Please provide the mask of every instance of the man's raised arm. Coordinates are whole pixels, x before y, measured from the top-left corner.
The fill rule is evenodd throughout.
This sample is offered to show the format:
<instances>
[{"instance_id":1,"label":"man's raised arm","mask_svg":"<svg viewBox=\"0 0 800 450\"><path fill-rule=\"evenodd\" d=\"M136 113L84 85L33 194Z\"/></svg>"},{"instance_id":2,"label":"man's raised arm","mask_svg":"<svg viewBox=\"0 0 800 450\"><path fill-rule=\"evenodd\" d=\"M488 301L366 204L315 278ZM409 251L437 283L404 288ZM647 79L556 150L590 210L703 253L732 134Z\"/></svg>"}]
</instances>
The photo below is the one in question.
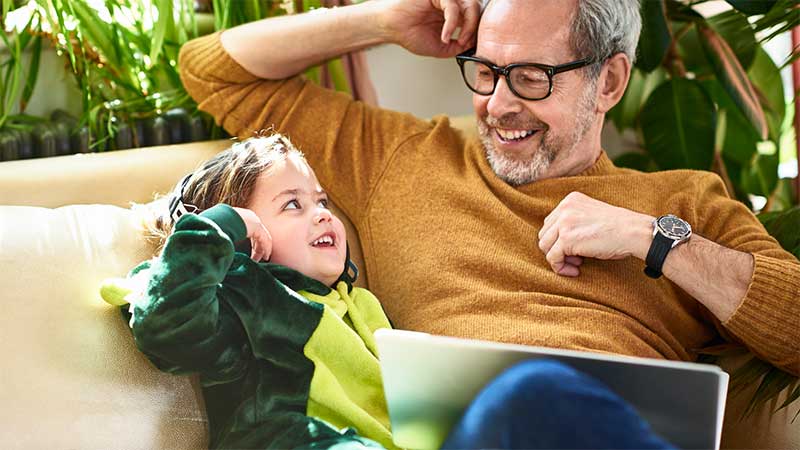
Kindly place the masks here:
<instances>
[{"instance_id":1,"label":"man's raised arm","mask_svg":"<svg viewBox=\"0 0 800 450\"><path fill-rule=\"evenodd\" d=\"M283 79L299 73L307 68L346 53L385 43L396 43L414 53L425 56L444 57L453 56L464 50L474 41L480 12L479 2L475 0L373 0L350 6L315 10L301 14L266 19L246 24L224 31L221 37L222 45L235 61L252 74L265 79ZM462 29L457 41L449 39L457 28Z\"/></svg>"}]
</instances>

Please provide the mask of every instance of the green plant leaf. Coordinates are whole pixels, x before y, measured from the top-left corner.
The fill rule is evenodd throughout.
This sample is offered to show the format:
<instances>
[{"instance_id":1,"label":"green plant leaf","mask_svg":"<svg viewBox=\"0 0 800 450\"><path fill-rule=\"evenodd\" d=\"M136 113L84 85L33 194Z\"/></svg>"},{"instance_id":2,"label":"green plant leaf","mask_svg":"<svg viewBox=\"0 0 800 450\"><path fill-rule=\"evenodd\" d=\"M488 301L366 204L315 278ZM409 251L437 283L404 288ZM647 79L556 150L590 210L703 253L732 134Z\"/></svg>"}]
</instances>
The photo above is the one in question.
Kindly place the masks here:
<instances>
[{"instance_id":1,"label":"green plant leaf","mask_svg":"<svg viewBox=\"0 0 800 450\"><path fill-rule=\"evenodd\" d=\"M657 163L660 169L674 169L685 168L705 170L710 169L714 155L714 141L716 126L716 110L709 96L697 81L677 78L663 83L650 95L641 112L640 121L646 150Z\"/></svg>"},{"instance_id":2,"label":"green plant leaf","mask_svg":"<svg viewBox=\"0 0 800 450\"><path fill-rule=\"evenodd\" d=\"M73 13L80 24L79 30L84 36L100 53L112 67L121 67L119 58L115 51L112 42L113 38L109 35L108 28L103 26L104 22L99 16L97 12L82 0L69 0L68 3L71 8Z\"/></svg>"},{"instance_id":3,"label":"green plant leaf","mask_svg":"<svg viewBox=\"0 0 800 450\"><path fill-rule=\"evenodd\" d=\"M800 24L800 15L797 11L797 0L778 0L770 10L755 22L755 31L760 34L760 42L766 42L773 38L793 29ZM799 49L795 49L794 52L796 55Z\"/></svg>"},{"instance_id":4,"label":"green plant leaf","mask_svg":"<svg viewBox=\"0 0 800 450\"><path fill-rule=\"evenodd\" d=\"M302 6L302 11L310 11L313 9L319 8L323 6L321 2L321 0L301 0Z\"/></svg>"},{"instance_id":5,"label":"green plant leaf","mask_svg":"<svg viewBox=\"0 0 800 450\"><path fill-rule=\"evenodd\" d=\"M736 56L743 68L748 69L753 61L758 45L753 27L744 15L734 10L730 10L708 18L708 25L715 30L730 47Z\"/></svg>"},{"instance_id":6,"label":"green plant leaf","mask_svg":"<svg viewBox=\"0 0 800 450\"><path fill-rule=\"evenodd\" d=\"M717 358L735 356L747 354L749 351L746 347L740 344L728 342L724 342L724 343L702 348L696 352L699 354L713 356Z\"/></svg>"},{"instance_id":7,"label":"green plant leaf","mask_svg":"<svg viewBox=\"0 0 800 450\"><path fill-rule=\"evenodd\" d=\"M755 15L766 14L777 2L777 0L725 0L736 9L747 15Z\"/></svg>"},{"instance_id":8,"label":"green plant leaf","mask_svg":"<svg viewBox=\"0 0 800 450\"><path fill-rule=\"evenodd\" d=\"M153 6L155 6L158 12L158 19L154 26L153 35L149 57L152 65L156 65L163 46L169 23L174 20L173 15L172 0L156 0Z\"/></svg>"},{"instance_id":9,"label":"green plant leaf","mask_svg":"<svg viewBox=\"0 0 800 450\"><path fill-rule=\"evenodd\" d=\"M716 74L725 89L739 108L750 121L758 132L761 139L766 139L768 131L765 115L754 89L746 73L727 43L710 27L702 26L699 29L699 37L708 58L714 68Z\"/></svg>"},{"instance_id":10,"label":"green plant leaf","mask_svg":"<svg viewBox=\"0 0 800 450\"><path fill-rule=\"evenodd\" d=\"M653 172L659 170L656 164L649 155L636 152L629 152L621 155L614 159L614 164L619 167L629 168L644 172Z\"/></svg>"},{"instance_id":11,"label":"green plant leaf","mask_svg":"<svg viewBox=\"0 0 800 450\"><path fill-rule=\"evenodd\" d=\"M744 364L733 371L730 377L731 382L729 388L730 395L736 395L754 384L770 370L774 367L756 357L752 357Z\"/></svg>"},{"instance_id":12,"label":"green plant leaf","mask_svg":"<svg viewBox=\"0 0 800 450\"><path fill-rule=\"evenodd\" d=\"M3 110L6 115L10 112L12 103L13 103L19 94L22 78L22 66L21 62L22 54L20 40L15 38L13 48L8 49L13 52L12 58L15 60L9 68L9 75L5 77L7 81L10 77L10 82L8 85L8 91L4 91L7 97L3 99Z\"/></svg>"},{"instance_id":13,"label":"green plant leaf","mask_svg":"<svg viewBox=\"0 0 800 450\"><path fill-rule=\"evenodd\" d=\"M778 180L778 173L779 155L777 153L769 155L759 154L755 155L751 163L743 167L741 183L742 187L750 194L769 197L777 186Z\"/></svg>"},{"instance_id":14,"label":"green plant leaf","mask_svg":"<svg viewBox=\"0 0 800 450\"><path fill-rule=\"evenodd\" d=\"M640 70L634 68L631 73L631 77L625 93L619 103L609 112L608 116L614 123L618 131L634 127L636 123L643 104L655 88L663 82L667 77L666 73L663 69L659 68L647 74L643 74Z\"/></svg>"},{"instance_id":15,"label":"green plant leaf","mask_svg":"<svg viewBox=\"0 0 800 450\"><path fill-rule=\"evenodd\" d=\"M779 396L785 390L790 389L797 383L798 377L787 373L756 357L752 357L744 364L733 371L730 378L729 395L737 395L754 384L758 383L758 387L739 419L743 420L759 408ZM789 405L793 401L791 392L784 405Z\"/></svg>"},{"instance_id":16,"label":"green plant leaf","mask_svg":"<svg viewBox=\"0 0 800 450\"><path fill-rule=\"evenodd\" d=\"M639 56L636 62L636 66L645 72L651 72L661 64L670 46L672 39L666 17L666 8L664 0L652 0L642 2L641 8L642 24L642 30L639 41Z\"/></svg>"},{"instance_id":17,"label":"green plant leaf","mask_svg":"<svg viewBox=\"0 0 800 450\"><path fill-rule=\"evenodd\" d=\"M677 49L678 53L683 61L687 70L692 73L698 78L707 78L713 75L713 70L709 63L701 46L697 31L697 27L693 26L679 39Z\"/></svg>"},{"instance_id":18,"label":"green plant leaf","mask_svg":"<svg viewBox=\"0 0 800 450\"><path fill-rule=\"evenodd\" d=\"M783 83L780 71L772 59L763 48L759 47L756 52L753 63L748 71L749 78L752 82L767 119L770 139L776 142L780 141L781 129L786 111Z\"/></svg>"},{"instance_id":19,"label":"green plant leaf","mask_svg":"<svg viewBox=\"0 0 800 450\"><path fill-rule=\"evenodd\" d=\"M41 57L42 41L41 35L37 35L33 41L33 47L30 58L30 64L22 95L20 102L20 112L24 112L33 92L37 79L39 71L39 66Z\"/></svg>"},{"instance_id":20,"label":"green plant leaf","mask_svg":"<svg viewBox=\"0 0 800 450\"><path fill-rule=\"evenodd\" d=\"M784 211L763 213L757 216L764 226L770 235L774 237L781 245L785 249L800 259L800 232L797 225L800 224L800 206L796 206L792 208Z\"/></svg>"},{"instance_id":21,"label":"green plant leaf","mask_svg":"<svg viewBox=\"0 0 800 450\"><path fill-rule=\"evenodd\" d=\"M744 415L746 416L756 411L762 405L779 396L780 393L789 387L796 378L789 374L771 366L770 369L763 377L756 391L753 395L747 409L745 410Z\"/></svg>"},{"instance_id":22,"label":"green plant leaf","mask_svg":"<svg viewBox=\"0 0 800 450\"><path fill-rule=\"evenodd\" d=\"M341 92L350 93L350 87L341 57L327 62L327 69L328 73L331 78L334 89Z\"/></svg>"},{"instance_id":23,"label":"green plant leaf","mask_svg":"<svg viewBox=\"0 0 800 450\"><path fill-rule=\"evenodd\" d=\"M672 21L687 22L694 22L705 23L705 18L697 12L689 5L680 2L676 0L666 0L667 17Z\"/></svg>"},{"instance_id":24,"label":"green plant leaf","mask_svg":"<svg viewBox=\"0 0 800 450\"><path fill-rule=\"evenodd\" d=\"M738 60L744 68L751 68L755 57L755 53L759 47L755 37L755 32L745 17L735 11L728 11L705 20L695 20L696 24L701 25L706 24L712 28L730 45ZM709 61L702 46L697 30L698 26L692 26L680 37L677 49L688 71L694 73L698 79L707 77L714 74L714 70Z\"/></svg>"},{"instance_id":25,"label":"green plant leaf","mask_svg":"<svg viewBox=\"0 0 800 450\"><path fill-rule=\"evenodd\" d=\"M706 91L717 105L719 110L725 112L726 123L723 141L717 143L723 155L734 160L741 165L749 165L752 159L757 152L757 145L760 139L755 129L735 104L719 82L714 78L701 81Z\"/></svg>"},{"instance_id":26,"label":"green plant leaf","mask_svg":"<svg viewBox=\"0 0 800 450\"><path fill-rule=\"evenodd\" d=\"M790 392L786 399L776 410L777 411L784 408L788 407L792 403L800 398L800 385L797 384L797 380L796 379L794 385L792 388L792 392ZM794 419L800 414L799 410Z\"/></svg>"},{"instance_id":27,"label":"green plant leaf","mask_svg":"<svg viewBox=\"0 0 800 450\"><path fill-rule=\"evenodd\" d=\"M797 204L796 196L794 190L794 179L790 178L780 178L776 188L769 199L767 211L782 211L790 209Z\"/></svg>"},{"instance_id":28,"label":"green plant leaf","mask_svg":"<svg viewBox=\"0 0 800 450\"><path fill-rule=\"evenodd\" d=\"M309 68L305 70L304 75L311 81L318 84L320 83L320 68L319 66L315 66Z\"/></svg>"}]
</instances>

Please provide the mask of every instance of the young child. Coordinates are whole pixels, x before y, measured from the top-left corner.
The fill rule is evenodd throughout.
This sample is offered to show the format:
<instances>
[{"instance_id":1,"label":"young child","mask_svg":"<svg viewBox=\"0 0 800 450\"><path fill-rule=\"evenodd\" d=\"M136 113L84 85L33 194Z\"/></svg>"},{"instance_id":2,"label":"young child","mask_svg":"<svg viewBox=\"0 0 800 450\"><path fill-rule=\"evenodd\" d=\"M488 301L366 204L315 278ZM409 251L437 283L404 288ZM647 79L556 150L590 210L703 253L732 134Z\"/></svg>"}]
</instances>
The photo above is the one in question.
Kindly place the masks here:
<instances>
[{"instance_id":1,"label":"young child","mask_svg":"<svg viewBox=\"0 0 800 450\"><path fill-rule=\"evenodd\" d=\"M285 137L276 134L246 139L209 160L198 170L182 180L169 200L169 211L159 215L153 225L154 231L167 239L159 256L138 266L116 289L103 289L102 296L111 303L130 303L130 323L137 347L162 371L177 374L199 374L209 419L211 448L323 448L343 445L347 448L393 447L373 334L374 330L391 326L376 298L368 290L353 287L344 224L329 210L327 197L303 156ZM141 286L124 292L124 301L113 298L124 286ZM233 251L248 246L247 254Z\"/></svg>"}]
</instances>

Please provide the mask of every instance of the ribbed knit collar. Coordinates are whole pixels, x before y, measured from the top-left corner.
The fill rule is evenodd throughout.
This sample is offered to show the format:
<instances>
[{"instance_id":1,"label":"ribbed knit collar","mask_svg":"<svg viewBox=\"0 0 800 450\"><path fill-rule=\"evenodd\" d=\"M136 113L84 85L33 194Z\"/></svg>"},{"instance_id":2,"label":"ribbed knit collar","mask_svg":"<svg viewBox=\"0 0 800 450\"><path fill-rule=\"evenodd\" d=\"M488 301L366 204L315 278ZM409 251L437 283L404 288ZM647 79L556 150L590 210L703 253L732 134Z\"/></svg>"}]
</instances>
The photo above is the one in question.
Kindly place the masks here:
<instances>
[{"instance_id":1,"label":"ribbed knit collar","mask_svg":"<svg viewBox=\"0 0 800 450\"><path fill-rule=\"evenodd\" d=\"M602 149L600 155L594 164L587 169L574 176L592 176L609 174L613 172L616 168L613 163L608 157L605 151Z\"/></svg>"}]
</instances>

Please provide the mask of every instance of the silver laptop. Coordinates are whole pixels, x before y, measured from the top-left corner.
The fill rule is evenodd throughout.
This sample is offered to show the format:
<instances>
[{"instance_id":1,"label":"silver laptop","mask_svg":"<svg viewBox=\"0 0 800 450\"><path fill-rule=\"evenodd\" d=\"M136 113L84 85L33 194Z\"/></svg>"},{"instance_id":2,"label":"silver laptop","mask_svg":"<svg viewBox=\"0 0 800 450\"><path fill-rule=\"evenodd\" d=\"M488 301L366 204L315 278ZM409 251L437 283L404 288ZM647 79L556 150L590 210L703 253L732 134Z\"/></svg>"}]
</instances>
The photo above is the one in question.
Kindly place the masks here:
<instances>
[{"instance_id":1,"label":"silver laptop","mask_svg":"<svg viewBox=\"0 0 800 450\"><path fill-rule=\"evenodd\" d=\"M375 333L379 352L384 385L395 445L410 449L436 449L441 446L453 425L457 422L470 402L485 385L506 368L520 361L545 357L561 361L601 381L632 405L660 436L682 449L719 449L729 375L712 365L613 355L460 339L407 331L382 329Z\"/></svg>"}]
</instances>

